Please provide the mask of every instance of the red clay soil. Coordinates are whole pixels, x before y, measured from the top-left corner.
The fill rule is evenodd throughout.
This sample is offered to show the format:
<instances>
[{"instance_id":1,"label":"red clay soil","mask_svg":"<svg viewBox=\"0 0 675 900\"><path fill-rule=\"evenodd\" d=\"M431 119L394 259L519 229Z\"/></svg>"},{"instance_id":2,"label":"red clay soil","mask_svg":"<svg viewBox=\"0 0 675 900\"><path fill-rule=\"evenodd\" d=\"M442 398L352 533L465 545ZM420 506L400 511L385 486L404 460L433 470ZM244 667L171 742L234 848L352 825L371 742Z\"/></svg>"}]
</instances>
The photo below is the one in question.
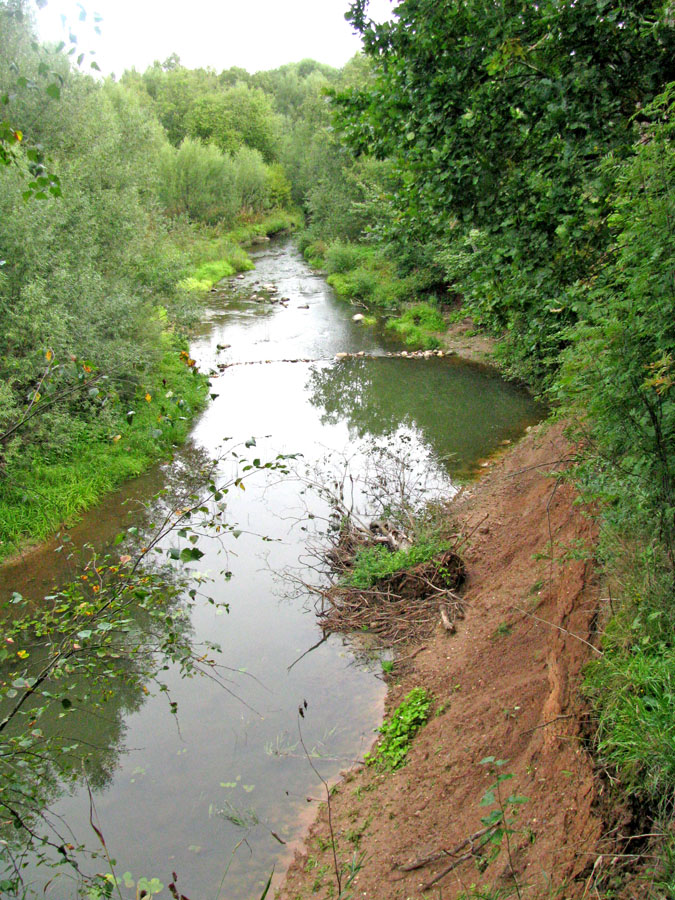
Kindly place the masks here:
<instances>
[{"instance_id":1,"label":"red clay soil","mask_svg":"<svg viewBox=\"0 0 675 900\"><path fill-rule=\"evenodd\" d=\"M572 487L554 477L572 450L558 425L535 429L507 453L492 462L484 477L453 504L452 514L465 534L474 531L463 553L468 572L466 616L453 636L439 629L423 648L409 647L392 678L387 704L390 710L414 687L423 686L434 695L434 713L413 742L406 766L386 775L364 766L346 773L330 804L338 858L342 866L363 852L364 862L352 884L353 897L378 899L438 896L451 900L474 884L512 887L514 874L523 898L579 898L587 896L597 872L603 829L597 806L601 789L582 741L583 700L580 696L581 670L594 653L591 646L599 594L591 563L581 558L580 548L595 545L595 525L576 504ZM489 755L509 761L500 771L514 775L503 790L529 798L518 810L509 854L505 840L496 858L480 872L474 857L459 864L424 895L424 886L450 865L450 856L406 873L399 866L444 850L449 854L481 828L481 818L492 809L479 804L494 777L480 761ZM323 808L291 865L278 896L283 899L336 897L327 813Z\"/></svg>"}]
</instances>

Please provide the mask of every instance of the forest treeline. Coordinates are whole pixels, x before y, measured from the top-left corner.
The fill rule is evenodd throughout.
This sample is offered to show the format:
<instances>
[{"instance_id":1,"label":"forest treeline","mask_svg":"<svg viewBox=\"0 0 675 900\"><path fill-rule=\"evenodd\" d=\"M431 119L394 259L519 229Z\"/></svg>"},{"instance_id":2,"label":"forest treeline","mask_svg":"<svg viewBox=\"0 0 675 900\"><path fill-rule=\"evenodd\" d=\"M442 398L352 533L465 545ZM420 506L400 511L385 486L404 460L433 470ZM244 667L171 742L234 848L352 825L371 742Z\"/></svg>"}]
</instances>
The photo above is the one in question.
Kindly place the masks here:
<instances>
[{"instance_id":1,"label":"forest treeline","mask_svg":"<svg viewBox=\"0 0 675 900\"><path fill-rule=\"evenodd\" d=\"M290 226L304 213L300 245L308 258L324 267L338 294L391 317L401 334L419 345L433 346L446 322L468 315L499 338L500 361L574 424L579 453L560 476L574 479L603 524L597 556L611 587L614 615L603 618L602 657L591 668L586 686L595 708L597 759L620 775L621 785L672 835L675 793L672 684L675 674L675 7L653 0L401 0L390 23L370 22L367 0L353 1L347 15L363 38L363 51L340 71L307 59L269 72L187 70L175 56L115 81L82 74L63 50L35 45L25 2L2 0L0 4L0 94L3 103L0 166L0 456L4 544L22 534L46 534L54 520L41 518L50 491L72 485L66 516L106 488L92 481L92 469L110 474L110 483L143 468L159 446L169 449L207 393L188 356L185 335L198 314L200 293L218 278L249 265L239 241ZM665 839L650 889L659 898L675 891L675 838ZM556 556L588 552L577 548L550 548Z\"/></svg>"}]
</instances>

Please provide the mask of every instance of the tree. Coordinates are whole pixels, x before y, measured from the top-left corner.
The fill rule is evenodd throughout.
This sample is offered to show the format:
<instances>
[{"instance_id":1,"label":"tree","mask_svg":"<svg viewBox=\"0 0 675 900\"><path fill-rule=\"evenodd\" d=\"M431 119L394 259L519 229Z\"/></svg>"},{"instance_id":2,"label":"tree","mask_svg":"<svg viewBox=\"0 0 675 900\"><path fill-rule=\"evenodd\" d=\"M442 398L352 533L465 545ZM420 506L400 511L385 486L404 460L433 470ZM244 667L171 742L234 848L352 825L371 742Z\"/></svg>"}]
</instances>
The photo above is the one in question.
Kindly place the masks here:
<instances>
[{"instance_id":1,"label":"tree","mask_svg":"<svg viewBox=\"0 0 675 900\"><path fill-rule=\"evenodd\" d=\"M537 361L532 374L554 365L563 328L577 316L565 292L600 260L610 238L604 215L608 184L595 171L605 152L629 153L635 133L629 119L675 75L675 30L662 2L638 0L546 0L538 4L501 0L440 0L402 0L393 21L379 25L367 20L367 0L352 3L348 17L363 36L364 50L376 69L374 83L342 92L336 98L339 123L353 151L393 160L403 176L394 198L391 234L402 260L409 266L429 255L430 246L443 253L438 259L449 281L457 283L478 315L491 326L508 329L519 356Z\"/></svg>"}]
</instances>

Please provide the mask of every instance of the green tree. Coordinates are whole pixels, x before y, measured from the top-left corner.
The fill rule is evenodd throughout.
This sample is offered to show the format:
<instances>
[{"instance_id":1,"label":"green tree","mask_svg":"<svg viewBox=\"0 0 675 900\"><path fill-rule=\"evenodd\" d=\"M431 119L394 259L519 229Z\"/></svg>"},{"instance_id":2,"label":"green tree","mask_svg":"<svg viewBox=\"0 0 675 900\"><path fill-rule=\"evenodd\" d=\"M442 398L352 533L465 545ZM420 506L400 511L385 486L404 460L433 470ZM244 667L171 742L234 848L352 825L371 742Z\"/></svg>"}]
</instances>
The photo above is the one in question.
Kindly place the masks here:
<instances>
[{"instance_id":1,"label":"green tree","mask_svg":"<svg viewBox=\"0 0 675 900\"><path fill-rule=\"evenodd\" d=\"M675 29L665 3L640 0L546 0L537 4L521 2L402 0L393 21L379 25L367 20L367 1L352 3L349 18L363 36L364 50L376 68L374 83L342 92L336 99L340 125L353 151L393 160L402 177L394 197L390 233L405 264L412 267L436 249L447 278L465 292L474 309L488 324L508 331L519 358L533 362L533 376L554 365L563 328L577 317L566 290L600 260L609 239L604 213L608 184L596 175L596 165L606 152L628 153L635 134L629 118L674 76Z\"/></svg>"}]
</instances>

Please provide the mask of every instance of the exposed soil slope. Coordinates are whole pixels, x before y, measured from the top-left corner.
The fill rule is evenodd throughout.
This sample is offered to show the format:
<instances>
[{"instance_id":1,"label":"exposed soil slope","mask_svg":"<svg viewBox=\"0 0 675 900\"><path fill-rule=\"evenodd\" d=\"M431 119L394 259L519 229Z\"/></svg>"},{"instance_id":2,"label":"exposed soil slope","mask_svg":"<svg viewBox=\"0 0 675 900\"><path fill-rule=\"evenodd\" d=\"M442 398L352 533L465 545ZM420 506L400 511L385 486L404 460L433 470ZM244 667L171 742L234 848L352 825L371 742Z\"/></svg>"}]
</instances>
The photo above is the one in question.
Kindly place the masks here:
<instances>
[{"instance_id":1,"label":"exposed soil slope","mask_svg":"<svg viewBox=\"0 0 675 900\"><path fill-rule=\"evenodd\" d=\"M406 767L384 775L367 766L346 774L332 800L332 816L339 858L343 864L363 852L365 860L352 886L355 897L380 899L421 897L422 887L450 865L448 857L407 873L398 866L443 849L448 853L481 828L481 818L490 810L479 803L494 778L480 761L487 755L509 760L502 770L515 776L504 789L530 798L519 809L511 841L511 861L525 897L582 897L601 846L602 824L596 810L598 786L581 739L582 700L579 695L580 673L590 655L598 593L591 564L580 557L580 547L594 545L594 524L576 504L573 489L550 474L560 470L571 451L560 426L536 428L506 454L493 462L483 479L463 494L452 508L465 534L474 531L463 554L468 572L466 617L453 636L440 629L422 650L411 646L393 675L387 708L397 705L413 687L424 686L434 694L436 712L414 741ZM283 899L336 896L326 810L322 811L310 831L303 851L297 854L279 894ZM464 862L438 882L443 898L453 899L472 884L510 883L512 875L505 842L497 857L480 873L473 858Z\"/></svg>"}]
</instances>

